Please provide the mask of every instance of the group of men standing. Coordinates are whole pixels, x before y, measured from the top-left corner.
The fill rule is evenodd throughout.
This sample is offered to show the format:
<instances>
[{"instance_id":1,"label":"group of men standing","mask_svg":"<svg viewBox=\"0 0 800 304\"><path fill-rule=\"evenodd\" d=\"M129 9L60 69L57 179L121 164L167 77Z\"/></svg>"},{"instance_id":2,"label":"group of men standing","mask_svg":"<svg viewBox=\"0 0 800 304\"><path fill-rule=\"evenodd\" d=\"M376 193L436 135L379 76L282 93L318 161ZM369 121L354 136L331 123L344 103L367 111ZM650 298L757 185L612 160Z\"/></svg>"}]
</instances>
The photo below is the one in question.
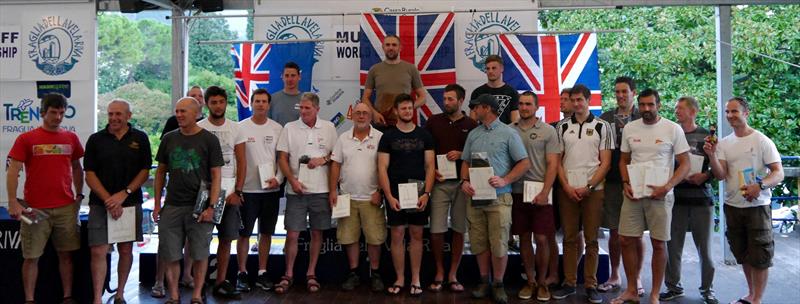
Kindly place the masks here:
<instances>
[{"instance_id":1,"label":"group of men standing","mask_svg":"<svg viewBox=\"0 0 800 304\"><path fill-rule=\"evenodd\" d=\"M482 281L471 293L474 298L490 297L497 303L508 302L504 282L510 235L518 235L527 282L517 296L545 301L576 295L578 262L584 256L584 290L589 303L602 303L600 292L620 290L619 261L624 265L628 288L612 303L637 303L645 292L638 277L644 265L643 232L649 230L653 248L651 304L684 295L680 279L681 252L686 231L690 228L701 257L703 279L700 290L706 303L717 303L712 288L714 268L709 252L713 203L708 185L711 177L725 181L729 243L746 276L750 293L735 302L760 304L773 251L769 218L769 189L783 180L780 157L772 141L746 124L750 110L746 99L736 97L726 103L725 114L735 133L720 140L694 122L699 108L693 97L681 97L675 108L677 124L658 115L662 105L658 92L649 88L637 94L633 79L621 77L614 82L618 106L597 118L589 110L590 89L580 84L562 92L563 119L551 126L535 116L540 104L532 91L520 94L502 81L503 60L497 55L486 59L487 83L474 91L469 101L470 114L461 111L466 94L460 84L445 86L443 113L432 116L421 128L413 119L426 97L417 70L399 59L400 39L389 34L382 45L387 59L370 69L362 99L352 110L353 127L338 136L333 124L318 117L319 97L296 90L301 74L296 64L287 63L283 72L284 90L272 94L260 89L251 93L252 117L238 123L226 119L227 92L216 85L177 101L171 131L165 130L156 154L154 219L159 221L159 267L163 267L169 291L154 288L153 296L169 296L167 303L177 303L180 285L193 287L191 303L202 303L212 229L213 205L197 214L193 209L199 192L207 190L212 203L224 192L225 211L218 225L217 266L213 294L234 299L254 286L284 294L296 283L294 269L301 232L310 228L309 266L304 276L306 290L314 293L322 288L315 273L324 231L332 227L332 211L345 193L350 198L349 216L337 219L337 240L344 245L350 271L341 287L349 291L359 286L360 236L364 234L369 262L371 291L399 294L407 287L411 297L424 293L421 276L423 227L429 224L436 274L427 290L462 292L457 274L467 232ZM131 126L131 104L117 99L108 104L108 126L90 137L85 152L75 134L58 128L67 102L62 95L50 94L41 99L42 127L18 136L9 156L8 186L11 216L17 217L30 213L15 197L19 171L26 168L25 202L51 216L38 224L22 224L23 272L26 301L33 301L37 259L51 236L59 256L66 304L71 302L71 251L78 248L76 215L84 179L91 190L89 228L96 304L101 301L108 244L105 218L118 218L130 206L141 221L142 188L152 163L147 135ZM274 285L267 274L267 258L285 188L286 271ZM600 285L596 278L599 252L598 237L601 225L610 229L611 278ZM396 278L387 288L379 274L380 247L388 238ZM258 272L251 276L246 269L250 235L258 221ZM119 290L123 291L131 263L131 242L120 243ZM238 274L234 283L226 279L232 240L237 240ZM557 229L563 229L564 281L559 283ZM452 229L450 266L444 265L444 233ZM754 172L759 178L743 184L739 179L740 172ZM488 188L494 199L470 199ZM179 259L188 260L181 281ZM406 251L410 262L410 280L406 280ZM120 291L114 298L115 303L125 303ZM662 170L663 174L647 174L648 170ZM663 280L668 290L659 294ZM209 116L201 115L204 104Z\"/></svg>"}]
</instances>

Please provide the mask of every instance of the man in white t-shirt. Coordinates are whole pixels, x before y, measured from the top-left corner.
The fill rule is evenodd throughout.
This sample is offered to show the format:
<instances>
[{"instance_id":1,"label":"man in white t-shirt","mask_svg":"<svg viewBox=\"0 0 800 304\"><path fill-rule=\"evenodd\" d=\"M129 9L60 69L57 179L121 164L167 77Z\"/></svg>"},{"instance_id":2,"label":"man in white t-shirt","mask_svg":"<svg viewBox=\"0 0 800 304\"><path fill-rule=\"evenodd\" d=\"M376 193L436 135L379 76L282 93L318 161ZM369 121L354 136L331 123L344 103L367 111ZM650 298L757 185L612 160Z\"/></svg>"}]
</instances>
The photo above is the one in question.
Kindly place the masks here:
<instances>
[{"instance_id":1,"label":"man in white t-shirt","mask_svg":"<svg viewBox=\"0 0 800 304\"><path fill-rule=\"evenodd\" d=\"M319 97L313 93L303 93L300 102L300 119L287 123L281 133L277 147L279 154L279 168L287 179L285 220L284 224L287 234L284 250L286 259L286 272L274 290L279 294L287 293L293 282L293 270L296 257L299 234L310 226L311 230L311 240L309 250L309 266L306 273L306 285L309 292L319 292L320 285L314 274L322 243L323 231L331 227L331 210L328 200L328 179L330 155L338 135L334 125L329 121L319 119Z\"/></svg>"},{"instance_id":2,"label":"man in white t-shirt","mask_svg":"<svg viewBox=\"0 0 800 304\"><path fill-rule=\"evenodd\" d=\"M734 302L744 304L760 304L767 284L768 268L772 266L772 258L774 254L774 243L772 234L770 204L771 198L771 189L783 181L784 175L780 155L774 143L762 133L750 127L747 122L750 111L748 103L743 97L734 97L727 102L725 109L726 118L734 131L717 143L714 135L707 137L704 149L708 155L712 172L716 178L725 182L725 196L724 213L727 225L726 234L730 248L738 263L742 265L749 291L747 295Z\"/></svg>"},{"instance_id":3,"label":"man in white t-shirt","mask_svg":"<svg viewBox=\"0 0 800 304\"><path fill-rule=\"evenodd\" d=\"M240 209L243 229L239 230L237 245L238 272L236 286L237 290L244 291L250 291L249 278L246 267L249 250L249 242L256 220L258 220L258 271L255 285L263 290L271 290L273 285L266 272L271 240L279 214L280 185L283 181L283 174L278 170L276 150L278 139L283 128L279 123L266 117L271 105L271 95L264 89L257 89L252 94L251 100L252 116L240 122L240 133L245 140L247 167L243 189L243 203Z\"/></svg>"},{"instance_id":4,"label":"man in white t-shirt","mask_svg":"<svg viewBox=\"0 0 800 304\"><path fill-rule=\"evenodd\" d=\"M224 164L221 169L222 182L221 191L225 191L225 196L226 205L221 223L217 225L219 242L217 249L217 257L218 265L215 285L212 291L215 296L227 298L239 298L239 293L230 281L226 280L227 269L229 262L231 241L238 238L241 223L239 207L242 203L242 188L244 183L246 170L245 149L245 139L241 136L238 124L225 118L227 103L227 92L219 86L210 86L205 90L206 103L209 113L207 118L198 122L199 126L215 135L219 141L223 157Z\"/></svg>"},{"instance_id":5,"label":"man in white t-shirt","mask_svg":"<svg viewBox=\"0 0 800 304\"><path fill-rule=\"evenodd\" d=\"M620 213L619 233L626 278L638 278L641 269L636 247L641 243L644 230L649 228L652 247L652 289L650 293L650 303L659 303L659 291L663 281L667 258L666 243L670 238L671 211L674 201L672 189L684 179L690 168L688 155L689 147L681 126L660 116L661 102L657 90L645 89L637 97L641 118L627 124L622 132L620 165L624 198ZM628 280L626 291L611 303L623 303L630 300L638 301L639 297L636 280ZM646 168L641 170L645 174L639 174L640 170L629 169L628 164ZM676 159L679 167L674 168Z\"/></svg>"},{"instance_id":6,"label":"man in white t-shirt","mask_svg":"<svg viewBox=\"0 0 800 304\"><path fill-rule=\"evenodd\" d=\"M384 286L378 271L381 251L380 246L386 241L386 222L382 206L382 196L378 188L377 164L378 146L383 133L370 126L372 111L365 103L359 103L352 109L354 127L339 136L331 155L331 166L329 180L329 200L332 208L340 203L337 199L338 194L350 194L350 216L337 219L337 241L344 246L348 259L350 272L342 285L342 290L354 290L360 283L359 275L357 274L360 254L359 241L362 231L366 242L371 274L371 291L376 292L383 292Z\"/></svg>"}]
</instances>

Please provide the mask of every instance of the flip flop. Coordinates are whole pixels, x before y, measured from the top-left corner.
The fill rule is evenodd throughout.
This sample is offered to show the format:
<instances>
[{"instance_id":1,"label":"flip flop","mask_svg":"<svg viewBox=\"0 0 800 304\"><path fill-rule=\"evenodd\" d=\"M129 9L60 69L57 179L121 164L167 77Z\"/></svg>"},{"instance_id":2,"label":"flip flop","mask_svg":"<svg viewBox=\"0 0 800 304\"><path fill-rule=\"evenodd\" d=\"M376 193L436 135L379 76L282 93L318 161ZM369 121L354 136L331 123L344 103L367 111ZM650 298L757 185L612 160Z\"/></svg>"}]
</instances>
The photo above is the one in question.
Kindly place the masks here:
<instances>
[{"instance_id":1,"label":"flip flop","mask_svg":"<svg viewBox=\"0 0 800 304\"><path fill-rule=\"evenodd\" d=\"M284 294L288 292L290 288L293 284L293 278L288 276L282 276L281 279L278 284L274 287L274 291L278 294Z\"/></svg>"},{"instance_id":2,"label":"flip flop","mask_svg":"<svg viewBox=\"0 0 800 304\"><path fill-rule=\"evenodd\" d=\"M410 296L415 297L420 297L423 293L423 289L418 285L412 285L414 284L410 285L410 288L409 292ZM414 292L417 291L419 292Z\"/></svg>"},{"instance_id":3,"label":"flip flop","mask_svg":"<svg viewBox=\"0 0 800 304\"><path fill-rule=\"evenodd\" d=\"M618 283L609 283L607 282L602 284L597 287L597 290L601 292L615 292L621 289L621 285Z\"/></svg>"},{"instance_id":4,"label":"flip flop","mask_svg":"<svg viewBox=\"0 0 800 304\"><path fill-rule=\"evenodd\" d=\"M316 292L320 291L321 287L315 275L309 275L306 277L307 283L306 282L307 288L307 290L312 293L316 293Z\"/></svg>"},{"instance_id":5,"label":"flip flop","mask_svg":"<svg viewBox=\"0 0 800 304\"><path fill-rule=\"evenodd\" d=\"M462 292L464 291L464 287L460 282L456 281L451 281L447 283L447 284L451 292Z\"/></svg>"},{"instance_id":6,"label":"flip flop","mask_svg":"<svg viewBox=\"0 0 800 304\"><path fill-rule=\"evenodd\" d=\"M738 299L734 302L730 303L733 304L751 304L751 302L744 299L744 298L740 298Z\"/></svg>"},{"instance_id":7,"label":"flip flop","mask_svg":"<svg viewBox=\"0 0 800 304\"><path fill-rule=\"evenodd\" d=\"M397 285L393 285L386 289L386 293L389 295L397 295L402 291L403 287L404 286Z\"/></svg>"},{"instance_id":8,"label":"flip flop","mask_svg":"<svg viewBox=\"0 0 800 304\"><path fill-rule=\"evenodd\" d=\"M429 287L428 290L434 292L439 292L442 290L443 286L443 281L441 280L436 280L438 281L434 281ZM413 289L413 284L412 287Z\"/></svg>"}]
</instances>

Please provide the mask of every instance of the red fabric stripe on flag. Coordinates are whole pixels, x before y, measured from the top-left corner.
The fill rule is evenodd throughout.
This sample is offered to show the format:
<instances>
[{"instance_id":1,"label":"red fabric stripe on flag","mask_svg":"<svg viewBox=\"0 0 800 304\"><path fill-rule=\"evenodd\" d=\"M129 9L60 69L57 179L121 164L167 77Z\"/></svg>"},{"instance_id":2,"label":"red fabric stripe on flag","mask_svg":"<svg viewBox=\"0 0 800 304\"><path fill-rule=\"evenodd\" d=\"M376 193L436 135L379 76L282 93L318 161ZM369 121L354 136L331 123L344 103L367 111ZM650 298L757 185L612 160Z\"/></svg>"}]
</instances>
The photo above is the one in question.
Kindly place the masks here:
<instances>
[{"instance_id":1,"label":"red fabric stripe on flag","mask_svg":"<svg viewBox=\"0 0 800 304\"><path fill-rule=\"evenodd\" d=\"M450 12L447 16L445 20L441 26L438 30L431 44L427 49L417 66L418 70L422 70L428 62L433 57L433 53L436 49L434 46L438 45L442 39L444 39L446 31L451 27L451 23L454 17L454 13Z\"/></svg>"},{"instance_id":2,"label":"red fabric stripe on flag","mask_svg":"<svg viewBox=\"0 0 800 304\"><path fill-rule=\"evenodd\" d=\"M416 26L415 16L398 16L398 27L397 33L400 38L400 42L402 46L402 49L400 53L400 59L413 64L417 61L415 60L416 42Z\"/></svg>"},{"instance_id":3,"label":"red fabric stripe on flag","mask_svg":"<svg viewBox=\"0 0 800 304\"><path fill-rule=\"evenodd\" d=\"M505 47L509 54L513 57L514 61L519 62L520 68L527 78L531 80L535 90L540 90L541 86L538 81L529 68L522 59L518 52L514 49L512 43L508 39L506 35L500 35L499 38L501 42Z\"/></svg>"},{"instance_id":4,"label":"red fabric stripe on flag","mask_svg":"<svg viewBox=\"0 0 800 304\"><path fill-rule=\"evenodd\" d=\"M421 74L420 77L424 86L429 86L446 85L455 82L456 78L456 74L453 70L449 72L431 73L425 74Z\"/></svg>"},{"instance_id":5,"label":"red fabric stripe on flag","mask_svg":"<svg viewBox=\"0 0 800 304\"><path fill-rule=\"evenodd\" d=\"M381 28L378 24L373 14L364 14L364 18L365 18L375 34L382 44L383 41L385 37Z\"/></svg>"},{"instance_id":6,"label":"red fabric stripe on flag","mask_svg":"<svg viewBox=\"0 0 800 304\"><path fill-rule=\"evenodd\" d=\"M571 70L577 59L580 55L588 41L590 34L582 34L579 42L564 68L561 74L561 81L563 82L569 74Z\"/></svg>"}]
</instances>

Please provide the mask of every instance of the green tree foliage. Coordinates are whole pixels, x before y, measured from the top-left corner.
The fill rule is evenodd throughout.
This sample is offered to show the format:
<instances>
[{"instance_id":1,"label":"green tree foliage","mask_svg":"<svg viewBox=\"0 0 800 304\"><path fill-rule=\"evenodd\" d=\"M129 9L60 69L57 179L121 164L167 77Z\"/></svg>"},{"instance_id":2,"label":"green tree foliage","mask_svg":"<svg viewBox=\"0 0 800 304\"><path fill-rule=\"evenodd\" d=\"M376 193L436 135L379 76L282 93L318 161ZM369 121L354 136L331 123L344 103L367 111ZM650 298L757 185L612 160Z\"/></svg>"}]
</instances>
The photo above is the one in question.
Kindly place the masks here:
<instances>
[{"instance_id":1,"label":"green tree foliage","mask_svg":"<svg viewBox=\"0 0 800 304\"><path fill-rule=\"evenodd\" d=\"M234 121L238 121L236 102L235 84L232 78L232 69L226 75L220 75L211 71L200 69L196 71L194 67L190 71L190 77L189 81L191 85L197 85L206 88L213 85L219 86L225 89L227 93L228 106L226 110L226 117Z\"/></svg>"},{"instance_id":2,"label":"green tree foliage","mask_svg":"<svg viewBox=\"0 0 800 304\"><path fill-rule=\"evenodd\" d=\"M195 44L199 41L220 40L237 40L237 34L229 29L227 21L223 18L216 18L214 19L195 19L190 22L189 43L189 63L194 68L207 70L217 74L226 76L232 74L233 65L230 53L230 44L224 44L202 45Z\"/></svg>"},{"instance_id":3,"label":"green tree foliage","mask_svg":"<svg viewBox=\"0 0 800 304\"><path fill-rule=\"evenodd\" d=\"M143 60L135 67L133 78L144 83L148 88L161 91L170 94L171 90L171 49L172 43L171 28L169 25L150 19L145 19L137 22L137 26L140 33L145 37L143 50L144 56Z\"/></svg>"},{"instance_id":4,"label":"green tree foliage","mask_svg":"<svg viewBox=\"0 0 800 304\"><path fill-rule=\"evenodd\" d=\"M107 123L107 105L114 99L118 98L126 100L131 104L133 115L130 122L133 126L142 130L148 134L154 154L160 142L159 138L164 124L168 118L172 115L172 108L170 96L162 91L150 89L142 83L130 83L122 86L113 91L98 96L98 128L103 128Z\"/></svg>"},{"instance_id":5,"label":"green tree foliage","mask_svg":"<svg viewBox=\"0 0 800 304\"><path fill-rule=\"evenodd\" d=\"M626 33L599 34L598 45L604 108L614 107L613 78L623 75L634 77L640 90L646 88L658 89L664 102L661 113L674 120L674 101L681 96L687 95L696 97L700 103L699 123L704 126L715 123L717 114L716 97L715 17L713 7L694 6L690 7L632 8L612 10L588 10L541 12L540 19L542 26L548 30L603 29L628 29ZM800 155L800 119L796 118L800 110L800 69L770 60L739 49L733 49L734 94L744 96L750 100L752 111L750 121L752 126L774 139L782 155ZM800 62L800 28L796 25L800 17L800 5L781 6L743 6L733 8L733 45L793 62Z\"/></svg>"},{"instance_id":6,"label":"green tree foliage","mask_svg":"<svg viewBox=\"0 0 800 304\"><path fill-rule=\"evenodd\" d=\"M133 68L142 60L144 55L142 50L144 46L144 40L142 35L137 28L135 22L117 14L102 14L98 16L98 55L97 59L98 67L98 89L99 93L106 93L133 80L132 75Z\"/></svg>"}]
</instances>

